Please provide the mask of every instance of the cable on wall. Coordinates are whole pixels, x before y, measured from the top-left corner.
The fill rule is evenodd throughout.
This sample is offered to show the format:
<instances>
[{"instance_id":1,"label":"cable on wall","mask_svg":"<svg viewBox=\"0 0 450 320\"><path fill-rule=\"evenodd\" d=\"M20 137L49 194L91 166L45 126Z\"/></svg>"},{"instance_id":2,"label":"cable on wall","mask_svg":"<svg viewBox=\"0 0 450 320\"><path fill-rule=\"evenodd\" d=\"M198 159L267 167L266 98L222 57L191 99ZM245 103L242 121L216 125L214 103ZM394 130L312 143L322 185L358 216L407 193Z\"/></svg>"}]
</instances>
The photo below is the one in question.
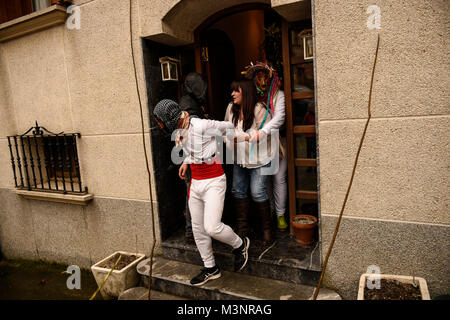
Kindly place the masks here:
<instances>
[{"instance_id":1,"label":"cable on wall","mask_svg":"<svg viewBox=\"0 0 450 320\"><path fill-rule=\"evenodd\" d=\"M368 105L368 116L356 155L350 180L344 200L337 223L334 232L322 269L321 275L318 283L313 295L313 300L316 300L320 290L320 288L330 255L332 251L336 238L340 225L345 206L348 198L353 181L359 157L363 142L364 141L369 122L371 118L371 105L373 86L374 76L378 53L380 38L379 33L378 35L377 44L375 54L374 62L372 72L370 87Z\"/></svg>"},{"instance_id":2,"label":"cable on wall","mask_svg":"<svg viewBox=\"0 0 450 320\"><path fill-rule=\"evenodd\" d=\"M144 152L145 159L148 178L148 182L150 199L151 209L152 231L152 244L149 256L150 258L149 280L148 283L148 300L151 300L151 291L152 275L153 259L154 251L156 244L156 239L155 222L152 189L151 174L145 141L144 119L140 93L138 84L136 64L134 54L133 44L132 37L133 39L132 26L132 0L130 0L129 12L130 32L130 39L131 53L133 65L136 86L136 90L138 98L140 110L141 127L143 148Z\"/></svg>"}]
</instances>

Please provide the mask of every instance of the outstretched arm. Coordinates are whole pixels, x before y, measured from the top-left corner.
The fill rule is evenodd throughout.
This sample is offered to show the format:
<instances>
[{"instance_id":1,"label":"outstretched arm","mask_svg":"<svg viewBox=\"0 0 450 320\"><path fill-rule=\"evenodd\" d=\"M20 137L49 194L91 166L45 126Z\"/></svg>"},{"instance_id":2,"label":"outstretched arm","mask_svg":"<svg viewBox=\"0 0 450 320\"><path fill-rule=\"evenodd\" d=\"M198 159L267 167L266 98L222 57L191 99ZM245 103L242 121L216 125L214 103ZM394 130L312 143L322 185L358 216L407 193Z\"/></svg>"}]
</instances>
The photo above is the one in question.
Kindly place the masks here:
<instances>
[{"instance_id":1,"label":"outstretched arm","mask_svg":"<svg viewBox=\"0 0 450 320\"><path fill-rule=\"evenodd\" d=\"M211 129L215 129L219 131L222 135L226 133L227 130L234 129L234 126L232 122L226 121L206 120L206 119L201 121L203 121L203 128L206 130Z\"/></svg>"}]
</instances>

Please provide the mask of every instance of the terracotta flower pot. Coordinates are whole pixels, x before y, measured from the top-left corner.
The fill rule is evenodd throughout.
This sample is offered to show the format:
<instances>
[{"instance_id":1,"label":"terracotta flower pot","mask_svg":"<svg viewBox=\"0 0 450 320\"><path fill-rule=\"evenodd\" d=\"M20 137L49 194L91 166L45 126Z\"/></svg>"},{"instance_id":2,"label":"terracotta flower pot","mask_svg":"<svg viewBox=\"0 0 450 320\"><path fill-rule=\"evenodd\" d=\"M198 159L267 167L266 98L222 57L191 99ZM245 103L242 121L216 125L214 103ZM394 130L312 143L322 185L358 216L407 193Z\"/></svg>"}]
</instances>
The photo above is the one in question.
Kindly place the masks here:
<instances>
[{"instance_id":1,"label":"terracotta flower pot","mask_svg":"<svg viewBox=\"0 0 450 320\"><path fill-rule=\"evenodd\" d=\"M296 242L302 246L310 246L314 242L315 234L315 228L317 225L317 218L313 216L309 215L295 215L292 222L296 238Z\"/></svg>"}]
</instances>

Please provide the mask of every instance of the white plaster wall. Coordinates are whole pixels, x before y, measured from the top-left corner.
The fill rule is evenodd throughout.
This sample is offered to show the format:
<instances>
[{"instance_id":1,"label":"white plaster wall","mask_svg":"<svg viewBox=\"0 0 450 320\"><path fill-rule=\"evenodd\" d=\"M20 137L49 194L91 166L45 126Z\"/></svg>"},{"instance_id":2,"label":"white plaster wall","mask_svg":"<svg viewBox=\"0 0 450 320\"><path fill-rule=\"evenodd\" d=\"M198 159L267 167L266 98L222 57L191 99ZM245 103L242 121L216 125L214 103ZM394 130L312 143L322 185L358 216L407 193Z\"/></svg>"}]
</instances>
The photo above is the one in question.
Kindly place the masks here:
<instances>
[{"instance_id":1,"label":"white plaster wall","mask_svg":"<svg viewBox=\"0 0 450 320\"><path fill-rule=\"evenodd\" d=\"M388 273L423 276L428 282L432 296L448 292L448 255L450 218L449 214L449 154L450 77L448 72L450 65L448 41L450 37L450 2L442 0L421 1L315 0L313 5L314 15L315 55L319 158L322 255L326 255L350 179L354 161L366 119L371 75L378 33L380 43L372 96L372 117L362 149L343 219L325 274L324 284L337 290L345 299L355 299L360 275L371 265L380 266L382 273ZM375 4L381 8L381 30L369 30L366 26L368 6Z\"/></svg>"},{"instance_id":2,"label":"white plaster wall","mask_svg":"<svg viewBox=\"0 0 450 320\"><path fill-rule=\"evenodd\" d=\"M372 118L360 157L345 215L392 220L450 224L448 187L449 175L449 151L450 77L447 71L450 66L448 43L450 36L449 2L440 0L428 1L380 1L376 3L381 9L381 30L370 30L365 26L368 16L365 9L374 2L357 0L347 1L316 1L314 3L316 55L317 97L320 170L321 212L328 214L339 214L350 177L354 159L366 118L371 75L378 33L380 41L372 98Z\"/></svg>"},{"instance_id":3,"label":"white plaster wall","mask_svg":"<svg viewBox=\"0 0 450 320\"><path fill-rule=\"evenodd\" d=\"M80 148L89 144L89 153L79 153L82 177L93 183L100 180L95 187L88 186L94 195L149 200L148 181L145 166L141 133L141 121L130 47L129 2L124 1L96 0L74 3L80 6L81 29L70 30L63 25L55 27L0 44L2 61L1 67L2 74L5 78L0 94L4 96L1 106L5 115L1 120L7 124L2 129L2 138L6 138L6 134L16 134L23 133L37 121L41 125L54 132L78 132L83 135L79 142ZM144 127L147 138L147 149L151 150L150 146L145 84L142 61L142 50L139 35L139 26L137 16L137 6L134 2L134 33L133 38L138 78L144 116ZM94 174L91 168L110 168L115 165L120 173L120 178L103 171L94 170ZM5 181L9 178L2 172L0 185L9 186ZM133 181L133 188L118 188L122 184L127 185L128 180ZM150 151L149 152L150 167L152 167ZM136 195L131 192L135 190L139 190ZM108 155L104 154L104 150L109 150ZM85 170L89 170L90 178Z\"/></svg>"},{"instance_id":4,"label":"white plaster wall","mask_svg":"<svg viewBox=\"0 0 450 320\"><path fill-rule=\"evenodd\" d=\"M63 24L0 44L0 148L0 186L2 207L0 211L0 239L3 253L8 257L45 259L78 264L85 267L116 250L138 251L148 254L152 243L150 194L141 135L141 121L130 44L129 1L94 0L90 1L73 1L81 9L81 30L69 30ZM6 136L22 133L34 124L35 120L52 131L79 132L83 136L77 141L83 182L96 197L87 207L23 199L11 192L14 185ZM137 1L133 1L133 41L138 80L144 116L144 125L150 170L152 165L145 78L143 69ZM155 185L153 180L153 208L157 209ZM160 225L155 210L155 225ZM156 253L160 253L161 248L157 246ZM159 243L159 227L156 236Z\"/></svg>"}]
</instances>

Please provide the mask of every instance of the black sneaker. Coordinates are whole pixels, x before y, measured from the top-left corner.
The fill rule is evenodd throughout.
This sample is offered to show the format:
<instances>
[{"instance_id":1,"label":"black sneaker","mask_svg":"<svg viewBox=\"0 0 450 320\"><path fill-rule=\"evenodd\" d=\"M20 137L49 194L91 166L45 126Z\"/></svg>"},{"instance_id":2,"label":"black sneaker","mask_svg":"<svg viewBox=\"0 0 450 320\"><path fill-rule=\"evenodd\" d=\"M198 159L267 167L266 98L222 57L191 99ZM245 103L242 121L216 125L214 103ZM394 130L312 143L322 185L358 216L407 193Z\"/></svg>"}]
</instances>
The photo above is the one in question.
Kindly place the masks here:
<instances>
[{"instance_id":1,"label":"black sneaker","mask_svg":"<svg viewBox=\"0 0 450 320\"><path fill-rule=\"evenodd\" d=\"M243 237L243 244L238 248L233 250L233 254L235 255L235 271L239 271L243 269L246 265L248 260L248 250L250 245L250 241L248 237Z\"/></svg>"},{"instance_id":2,"label":"black sneaker","mask_svg":"<svg viewBox=\"0 0 450 320\"><path fill-rule=\"evenodd\" d=\"M207 282L207 281L219 278L221 275L220 268L217 266L213 266L215 267L201 269L201 273L192 279L190 282L191 285L200 286Z\"/></svg>"}]
</instances>

